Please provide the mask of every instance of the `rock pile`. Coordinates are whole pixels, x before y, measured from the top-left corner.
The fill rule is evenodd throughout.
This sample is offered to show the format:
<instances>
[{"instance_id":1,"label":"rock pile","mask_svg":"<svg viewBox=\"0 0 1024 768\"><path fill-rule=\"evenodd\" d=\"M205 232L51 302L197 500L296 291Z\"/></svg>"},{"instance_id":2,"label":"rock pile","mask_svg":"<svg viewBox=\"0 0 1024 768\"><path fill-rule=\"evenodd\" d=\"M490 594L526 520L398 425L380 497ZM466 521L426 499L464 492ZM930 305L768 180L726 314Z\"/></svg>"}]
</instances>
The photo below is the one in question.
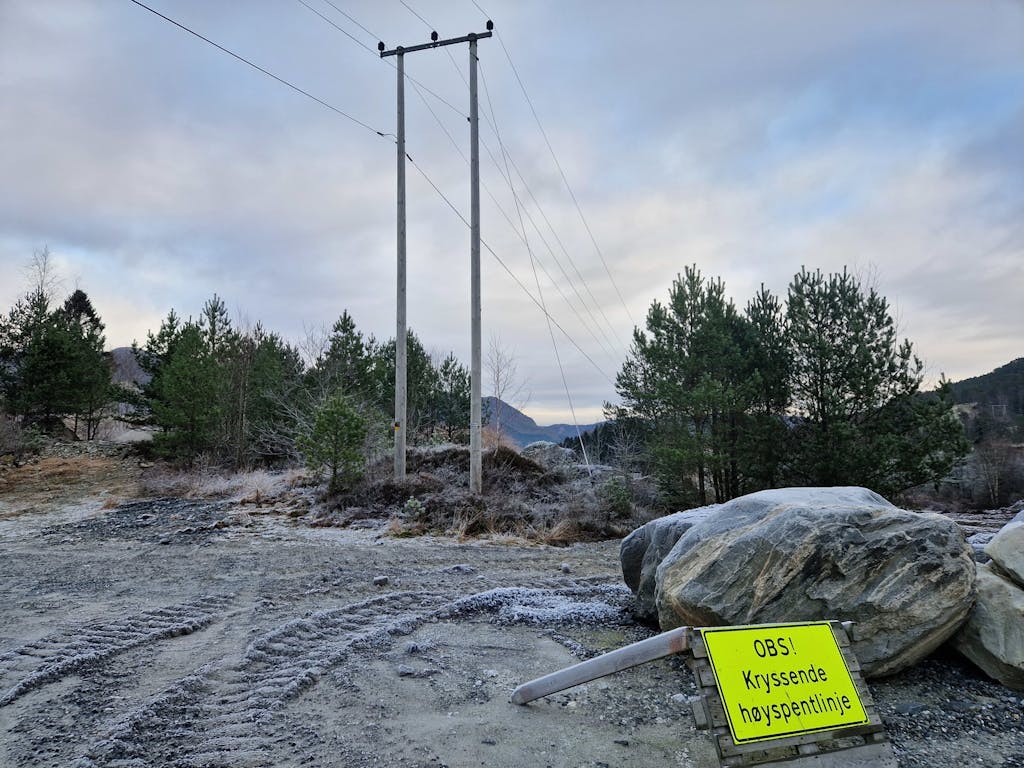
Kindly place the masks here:
<instances>
[{"instance_id":1,"label":"rock pile","mask_svg":"<svg viewBox=\"0 0 1024 768\"><path fill-rule=\"evenodd\" d=\"M964 628L952 639L953 646L991 677L1016 690L1024 690L1024 510L997 533L984 548L984 554L991 560L978 566L978 592L977 601Z\"/></svg>"},{"instance_id":2,"label":"rock pile","mask_svg":"<svg viewBox=\"0 0 1024 768\"><path fill-rule=\"evenodd\" d=\"M626 584L637 594L640 613L656 612L660 627L729 625L835 619L856 621L854 649L867 677L893 674L919 661L949 638L966 621L976 595L976 568L971 547L956 523L938 514L902 511L868 489L854 488L782 488L751 494L723 504L659 519L630 534L619 549Z\"/></svg>"}]
</instances>

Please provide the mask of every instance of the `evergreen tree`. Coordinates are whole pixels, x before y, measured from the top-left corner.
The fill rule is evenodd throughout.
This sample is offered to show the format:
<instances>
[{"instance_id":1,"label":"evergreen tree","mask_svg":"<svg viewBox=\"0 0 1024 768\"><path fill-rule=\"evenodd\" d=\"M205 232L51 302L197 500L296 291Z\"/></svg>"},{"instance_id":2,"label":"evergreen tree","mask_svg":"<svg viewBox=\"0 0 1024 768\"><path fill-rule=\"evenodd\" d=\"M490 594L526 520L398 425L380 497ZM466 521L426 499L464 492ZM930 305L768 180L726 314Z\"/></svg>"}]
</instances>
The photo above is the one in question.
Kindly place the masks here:
<instances>
[{"instance_id":1,"label":"evergreen tree","mask_svg":"<svg viewBox=\"0 0 1024 768\"><path fill-rule=\"evenodd\" d=\"M471 400L470 373L457 359L453 353L449 353L438 367L437 378L438 389L436 395L435 420L448 442L468 442Z\"/></svg>"},{"instance_id":2,"label":"evergreen tree","mask_svg":"<svg viewBox=\"0 0 1024 768\"><path fill-rule=\"evenodd\" d=\"M72 412L75 419L74 431L79 432L79 422L83 422L86 440L95 438L104 409L113 399L110 362L104 350L105 338L103 334L104 326L87 295L82 290L76 290L65 302L63 309L63 319L73 340L72 352L68 363L74 373L75 387Z\"/></svg>"},{"instance_id":3,"label":"evergreen tree","mask_svg":"<svg viewBox=\"0 0 1024 768\"><path fill-rule=\"evenodd\" d=\"M367 435L367 423L365 419L343 393L339 392L329 397L317 410L309 432L303 436L300 445L309 467L316 472L327 469L329 492L333 493L354 482L361 476L365 462L363 450L364 441Z\"/></svg>"},{"instance_id":4,"label":"evergreen tree","mask_svg":"<svg viewBox=\"0 0 1024 768\"><path fill-rule=\"evenodd\" d=\"M152 408L155 421L164 431L154 439L155 448L163 455L191 466L198 456L214 448L221 414L219 399L221 379L216 360L208 349L206 333L199 325L190 321L184 324L171 346L170 356L165 365L161 368Z\"/></svg>"},{"instance_id":5,"label":"evergreen tree","mask_svg":"<svg viewBox=\"0 0 1024 768\"><path fill-rule=\"evenodd\" d=\"M104 354L103 325L85 293L79 290L72 294L62 307L51 310L49 297L42 282L17 302L0 324L0 384L7 409L21 416L26 424L38 424L48 430L62 429L65 417L74 418L76 433L80 420L85 424L85 438L95 437L101 411L111 398L109 366Z\"/></svg>"},{"instance_id":6,"label":"evergreen tree","mask_svg":"<svg viewBox=\"0 0 1024 768\"><path fill-rule=\"evenodd\" d=\"M794 277L788 292L787 317L792 365L790 381L792 409L797 416L792 431L791 479L803 485L865 485L887 495L930 480L963 453L963 437L951 417L948 399L929 401L918 397L923 367L908 340L899 341L887 301L872 288L865 290L848 271L828 275L804 269Z\"/></svg>"},{"instance_id":7,"label":"evergreen tree","mask_svg":"<svg viewBox=\"0 0 1024 768\"><path fill-rule=\"evenodd\" d=\"M785 416L789 401L790 357L788 335L784 310L781 301L763 286L745 308L745 315L749 324L747 398L749 409L745 423L745 437L741 459L752 488L774 488L780 483L786 460L786 447L789 432Z\"/></svg>"},{"instance_id":8,"label":"evergreen tree","mask_svg":"<svg viewBox=\"0 0 1024 768\"><path fill-rule=\"evenodd\" d=\"M708 503L709 499L724 501L738 494L744 486L738 462L741 418L746 409L745 403L743 342L748 333L745 321L726 297L721 280L706 281L696 267L687 267L671 286L668 306L653 301L646 320L646 332L636 328L630 355L616 379L616 388L624 404L612 412L617 419L638 420L644 424L652 463L669 503Z\"/></svg>"}]
</instances>

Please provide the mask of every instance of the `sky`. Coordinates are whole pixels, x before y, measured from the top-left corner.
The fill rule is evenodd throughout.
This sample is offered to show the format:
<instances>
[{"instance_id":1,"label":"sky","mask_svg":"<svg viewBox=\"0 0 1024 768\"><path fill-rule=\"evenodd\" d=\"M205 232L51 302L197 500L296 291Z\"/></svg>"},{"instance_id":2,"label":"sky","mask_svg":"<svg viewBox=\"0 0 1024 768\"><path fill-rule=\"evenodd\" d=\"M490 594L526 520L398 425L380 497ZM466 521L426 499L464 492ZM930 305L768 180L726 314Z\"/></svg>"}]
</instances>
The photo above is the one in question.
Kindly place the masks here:
<instances>
[{"instance_id":1,"label":"sky","mask_svg":"<svg viewBox=\"0 0 1024 768\"><path fill-rule=\"evenodd\" d=\"M214 292L224 299L239 327L257 323L299 344L348 310L360 330L383 341L396 333L396 71L375 52L380 39L390 48L481 32L491 18L496 36L480 41L483 342L514 358L523 393L516 404L540 423L600 420L636 327L687 264L722 280L739 308L763 285L781 296L799 269L852 270L888 298L900 329L926 363L926 383L983 374L1024 354L1024 1L1002 0L664 2L595 0L145 0L148 5L326 103L319 103L127 0L0 0L0 312L28 289L25 267L34 253L48 247L65 292L83 288L106 323L109 348L144 340L170 310L193 317ZM470 359L470 259L469 214L468 46L456 45L405 56L408 167L408 323L432 353Z\"/></svg>"}]
</instances>

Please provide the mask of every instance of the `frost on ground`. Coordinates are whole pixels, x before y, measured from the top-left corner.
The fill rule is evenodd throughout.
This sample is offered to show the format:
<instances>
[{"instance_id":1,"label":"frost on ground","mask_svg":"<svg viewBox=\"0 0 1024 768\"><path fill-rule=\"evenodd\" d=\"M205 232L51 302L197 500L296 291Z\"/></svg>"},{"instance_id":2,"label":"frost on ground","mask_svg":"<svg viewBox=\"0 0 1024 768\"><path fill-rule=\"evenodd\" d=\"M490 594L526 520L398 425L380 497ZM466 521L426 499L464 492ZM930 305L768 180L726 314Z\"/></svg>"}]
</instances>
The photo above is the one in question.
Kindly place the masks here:
<instances>
[{"instance_id":1,"label":"frost on ground","mask_svg":"<svg viewBox=\"0 0 1024 768\"><path fill-rule=\"evenodd\" d=\"M57 509L21 514L3 531L0 586L0 766L139 768L438 766L716 766L709 738L696 730L686 701L696 691L681 658L660 660L517 708L507 700L517 684L653 634L631 617L631 597L620 581L616 541L564 548L500 546L432 539L394 540L370 532L307 528L286 515L244 518L229 501L162 499L113 506L83 519L69 519ZM903 767L964 764L1024 767L1023 700L952 660L940 658L872 688Z\"/></svg>"}]
</instances>

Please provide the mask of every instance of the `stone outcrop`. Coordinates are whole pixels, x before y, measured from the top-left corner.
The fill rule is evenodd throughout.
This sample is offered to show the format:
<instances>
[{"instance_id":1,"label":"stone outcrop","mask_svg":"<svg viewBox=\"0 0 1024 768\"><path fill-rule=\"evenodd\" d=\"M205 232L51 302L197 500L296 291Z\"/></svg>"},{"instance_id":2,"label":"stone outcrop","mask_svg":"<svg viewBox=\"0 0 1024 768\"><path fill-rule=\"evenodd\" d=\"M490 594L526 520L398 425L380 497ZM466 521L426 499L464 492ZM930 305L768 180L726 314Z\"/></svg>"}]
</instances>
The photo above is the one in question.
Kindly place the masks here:
<instances>
[{"instance_id":1,"label":"stone outcrop","mask_svg":"<svg viewBox=\"0 0 1024 768\"><path fill-rule=\"evenodd\" d=\"M978 566L978 592L976 604L963 628L953 638L951 645L992 678L1015 690L1024 691L1024 589L998 573L991 563Z\"/></svg>"},{"instance_id":2,"label":"stone outcrop","mask_svg":"<svg viewBox=\"0 0 1024 768\"><path fill-rule=\"evenodd\" d=\"M639 580L633 566L626 581L637 593L646 583L644 575L656 558L661 560L655 571L655 600L661 628L835 619L856 621L854 649L867 676L890 675L917 662L951 636L966 619L975 598L976 569L971 549L957 525L941 515L900 510L875 493L863 488L794 488L758 492L704 511L704 519L688 527L663 558L658 555L670 537L671 526L665 528L661 542L655 540L656 527L623 547L631 564L646 539Z\"/></svg>"},{"instance_id":3,"label":"stone outcrop","mask_svg":"<svg viewBox=\"0 0 1024 768\"><path fill-rule=\"evenodd\" d=\"M636 612L641 619L652 620L657 619L657 608L655 602L655 577L658 566L680 538L694 525L706 519L709 514L718 508L718 504L675 513L649 522L634 531L621 542L620 549L620 562L625 583L636 594Z\"/></svg>"}]
</instances>

